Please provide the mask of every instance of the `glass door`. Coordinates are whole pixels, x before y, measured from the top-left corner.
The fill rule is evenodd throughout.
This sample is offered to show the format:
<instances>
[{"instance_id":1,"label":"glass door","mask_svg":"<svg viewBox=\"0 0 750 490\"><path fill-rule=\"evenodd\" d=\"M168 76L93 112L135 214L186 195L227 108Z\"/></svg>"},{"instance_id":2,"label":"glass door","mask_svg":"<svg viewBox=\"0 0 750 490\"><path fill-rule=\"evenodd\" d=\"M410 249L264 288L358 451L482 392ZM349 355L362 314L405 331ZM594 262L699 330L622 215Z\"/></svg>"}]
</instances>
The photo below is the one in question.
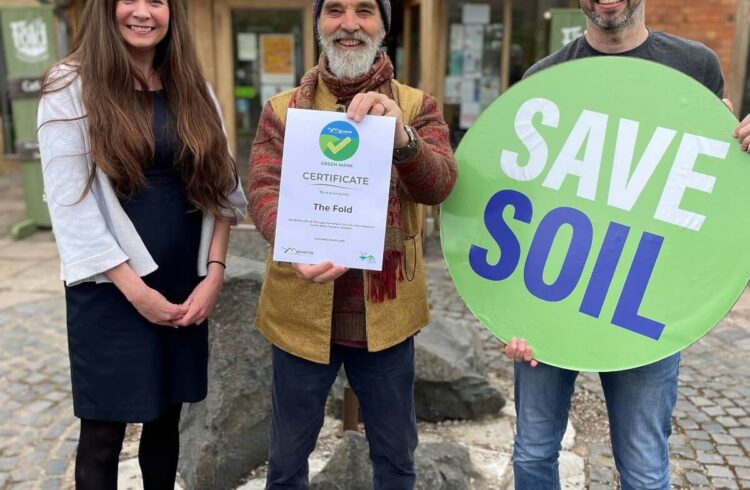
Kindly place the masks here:
<instances>
[{"instance_id":1,"label":"glass door","mask_svg":"<svg viewBox=\"0 0 750 490\"><path fill-rule=\"evenodd\" d=\"M489 0L480 4L469 0L447 1L447 54L445 74L443 85L444 114L451 131L453 145L458 144L467 130L481 113L501 93L502 67L502 55L504 35L503 0Z\"/></svg>"},{"instance_id":2,"label":"glass door","mask_svg":"<svg viewBox=\"0 0 750 490\"><path fill-rule=\"evenodd\" d=\"M276 94L295 87L304 73L304 30L305 14L303 10L247 9L232 9L231 16L233 42L234 121L237 146L236 155L238 166L244 175L263 106L267 100Z\"/></svg>"}]
</instances>

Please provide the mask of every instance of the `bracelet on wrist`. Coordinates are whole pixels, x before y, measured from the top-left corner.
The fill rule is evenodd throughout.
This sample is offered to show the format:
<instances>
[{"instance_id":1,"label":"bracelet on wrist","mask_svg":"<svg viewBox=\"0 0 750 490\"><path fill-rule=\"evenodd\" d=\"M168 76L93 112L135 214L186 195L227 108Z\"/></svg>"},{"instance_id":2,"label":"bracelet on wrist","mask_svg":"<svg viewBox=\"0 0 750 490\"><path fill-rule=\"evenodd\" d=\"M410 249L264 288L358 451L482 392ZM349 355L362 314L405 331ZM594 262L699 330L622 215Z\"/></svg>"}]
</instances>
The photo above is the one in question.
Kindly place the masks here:
<instances>
[{"instance_id":1,"label":"bracelet on wrist","mask_svg":"<svg viewBox=\"0 0 750 490\"><path fill-rule=\"evenodd\" d=\"M220 265L225 269L226 269L226 265L224 262L217 260L209 260L207 263L207 268L210 264L215 263Z\"/></svg>"}]
</instances>

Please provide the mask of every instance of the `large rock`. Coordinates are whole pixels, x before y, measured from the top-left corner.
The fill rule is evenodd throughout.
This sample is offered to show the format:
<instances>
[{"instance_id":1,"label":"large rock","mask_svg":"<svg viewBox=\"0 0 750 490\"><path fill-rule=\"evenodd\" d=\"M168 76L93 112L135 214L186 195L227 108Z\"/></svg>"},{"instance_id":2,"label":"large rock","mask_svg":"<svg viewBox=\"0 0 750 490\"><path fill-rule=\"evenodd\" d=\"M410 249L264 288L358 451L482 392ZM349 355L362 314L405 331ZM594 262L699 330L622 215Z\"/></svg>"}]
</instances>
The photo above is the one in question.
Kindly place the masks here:
<instances>
[{"instance_id":1,"label":"large rock","mask_svg":"<svg viewBox=\"0 0 750 490\"><path fill-rule=\"evenodd\" d=\"M445 320L434 320L431 324L423 329L415 338L415 401L417 418L422 421L437 422L449 419L460 420L475 420L486 416L497 415L506 402L499 391L490 385L484 371L482 355L483 351L481 342L475 331L457 322L452 323ZM328 407L329 413L338 418L342 416L343 387L345 382L345 375L342 369L332 389Z\"/></svg>"},{"instance_id":2,"label":"large rock","mask_svg":"<svg viewBox=\"0 0 750 490\"><path fill-rule=\"evenodd\" d=\"M473 471L469 451L463 446L453 443L428 443L419 446L415 454L416 490L467 490L471 488L471 478L476 476ZM342 442L324 469L313 478L310 486L310 490L371 490L373 486L373 474L369 454L369 448L364 435L354 432L346 432Z\"/></svg>"},{"instance_id":3,"label":"large rock","mask_svg":"<svg viewBox=\"0 0 750 490\"><path fill-rule=\"evenodd\" d=\"M210 320L210 346L208 380L208 395L205 401L186 407L181 424L181 452L179 471L188 488L196 490L233 488L254 468L267 460L267 434L270 421L271 402L270 393L272 374L270 345L254 327L255 313L264 272L263 262L231 256L229 260L225 283L217 306Z\"/></svg>"},{"instance_id":4,"label":"large rock","mask_svg":"<svg viewBox=\"0 0 750 490\"><path fill-rule=\"evenodd\" d=\"M471 488L472 475L475 477L469 451L466 447L456 443L426 443L417 449L415 456L415 462L417 477L416 490L423 490L437 489L442 490L467 490Z\"/></svg>"},{"instance_id":5,"label":"large rock","mask_svg":"<svg viewBox=\"0 0 750 490\"><path fill-rule=\"evenodd\" d=\"M343 439L331 458L322 471L312 479L309 490L373 490L373 474L369 456L368 443L362 434L350 431L346 431Z\"/></svg>"},{"instance_id":6,"label":"large rock","mask_svg":"<svg viewBox=\"0 0 750 490\"><path fill-rule=\"evenodd\" d=\"M499 391L489 384L483 367L481 342L474 330L467 328L464 323L435 320L415 337L416 351L415 356L416 372L415 395L417 417L421 420L433 422L449 419L474 420L485 416L498 414L506 402Z\"/></svg>"}]
</instances>

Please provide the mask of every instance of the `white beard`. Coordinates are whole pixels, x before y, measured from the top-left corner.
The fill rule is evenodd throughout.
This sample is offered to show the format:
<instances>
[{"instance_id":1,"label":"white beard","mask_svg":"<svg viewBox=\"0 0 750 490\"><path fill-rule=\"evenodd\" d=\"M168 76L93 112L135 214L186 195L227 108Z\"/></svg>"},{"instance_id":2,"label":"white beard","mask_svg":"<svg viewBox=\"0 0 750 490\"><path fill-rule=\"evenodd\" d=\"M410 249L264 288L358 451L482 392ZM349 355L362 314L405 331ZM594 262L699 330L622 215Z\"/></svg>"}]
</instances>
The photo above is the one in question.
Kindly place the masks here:
<instances>
[{"instance_id":1,"label":"white beard","mask_svg":"<svg viewBox=\"0 0 750 490\"><path fill-rule=\"evenodd\" d=\"M348 32L340 29L329 36L319 35L319 43L327 58L329 71L338 78L356 78L367 73L371 68L380 46L385 36L385 32L382 26L374 40L360 31ZM346 38L360 40L364 45L363 49L352 51L340 49L336 43L337 40Z\"/></svg>"}]
</instances>

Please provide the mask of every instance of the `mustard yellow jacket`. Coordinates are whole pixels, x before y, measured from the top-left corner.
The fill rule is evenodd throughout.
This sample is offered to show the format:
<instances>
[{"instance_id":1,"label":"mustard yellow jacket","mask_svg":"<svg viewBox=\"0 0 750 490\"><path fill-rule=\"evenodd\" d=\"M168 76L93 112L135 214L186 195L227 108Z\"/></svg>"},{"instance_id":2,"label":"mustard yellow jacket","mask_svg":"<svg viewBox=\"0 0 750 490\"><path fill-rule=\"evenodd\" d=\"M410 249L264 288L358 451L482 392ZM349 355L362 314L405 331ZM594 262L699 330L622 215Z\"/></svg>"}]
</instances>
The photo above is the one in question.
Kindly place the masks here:
<instances>
[{"instance_id":1,"label":"mustard yellow jacket","mask_svg":"<svg viewBox=\"0 0 750 490\"><path fill-rule=\"evenodd\" d=\"M398 173L402 183L400 192L402 225L405 237L404 264L405 280L397 283L397 298L379 303L369 301L368 281L364 280L366 304L366 328L368 351L380 351L395 345L413 335L430 321L423 261L422 238L423 208L420 204L437 204L447 197L456 179L455 161L448 140L448 130L434 98L420 91L393 81L394 93L404 115L404 123L414 127L420 148L414 159L399 164ZM256 320L257 328L277 347L296 356L318 363L328 363L330 359L333 282L318 284L300 280L289 264L273 261L269 252ZM274 96L264 108L250 162L250 211L255 223L267 239L273 244L283 141L283 131L288 106L294 89ZM341 110L336 98L320 79L312 108L319 110Z\"/></svg>"}]
</instances>

